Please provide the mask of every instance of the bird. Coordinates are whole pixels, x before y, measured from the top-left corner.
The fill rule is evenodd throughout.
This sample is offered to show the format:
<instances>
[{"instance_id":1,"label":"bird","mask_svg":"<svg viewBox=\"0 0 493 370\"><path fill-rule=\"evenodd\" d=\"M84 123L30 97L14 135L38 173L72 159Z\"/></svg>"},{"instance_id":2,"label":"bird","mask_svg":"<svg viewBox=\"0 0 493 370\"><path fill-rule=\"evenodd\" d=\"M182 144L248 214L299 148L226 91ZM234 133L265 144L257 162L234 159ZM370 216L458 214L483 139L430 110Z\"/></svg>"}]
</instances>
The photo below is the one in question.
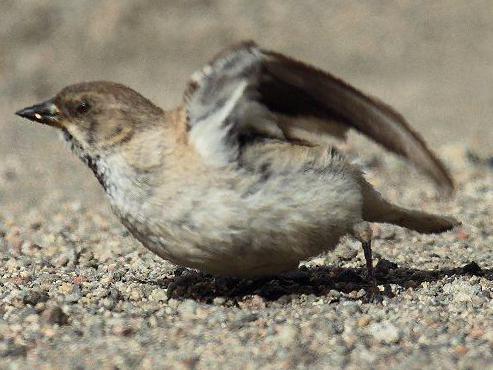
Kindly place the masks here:
<instances>
[{"instance_id":1,"label":"bird","mask_svg":"<svg viewBox=\"0 0 493 370\"><path fill-rule=\"evenodd\" d=\"M445 167L403 117L388 105L359 91L341 79L310 65L273 51L265 50L252 41L245 41L224 49L202 68L193 74L185 89L182 104L175 109L164 110L134 90L121 84L105 81L82 82L65 87L53 98L18 111L17 115L58 129L70 149L91 169L106 193L114 213L135 238L151 251L174 264L216 275L246 278L261 278L295 270L301 261L335 249L342 237L351 236L362 242L371 287L376 287L371 248L371 223L389 223L424 233L443 233L460 224L454 217L427 213L423 211L403 208L384 199L365 178L362 170L332 145L332 138L344 139L349 129L355 129L394 153L402 156L423 170L442 188L450 193L454 188L453 180Z\"/></svg>"}]
</instances>

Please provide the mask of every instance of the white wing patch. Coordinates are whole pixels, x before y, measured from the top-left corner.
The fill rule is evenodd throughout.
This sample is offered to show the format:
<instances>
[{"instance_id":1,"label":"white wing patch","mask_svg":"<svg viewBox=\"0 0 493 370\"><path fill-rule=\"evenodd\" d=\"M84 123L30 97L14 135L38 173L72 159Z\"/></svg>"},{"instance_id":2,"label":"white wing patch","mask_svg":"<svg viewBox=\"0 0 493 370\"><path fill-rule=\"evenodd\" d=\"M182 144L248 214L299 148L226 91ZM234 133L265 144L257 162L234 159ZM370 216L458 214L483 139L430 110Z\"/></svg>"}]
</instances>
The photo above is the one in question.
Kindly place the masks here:
<instances>
[{"instance_id":1,"label":"white wing patch","mask_svg":"<svg viewBox=\"0 0 493 370\"><path fill-rule=\"evenodd\" d=\"M254 99L261 65L262 56L260 51L254 44L243 44L242 46L218 57L200 71L193 73L188 90L185 96L185 103L187 107L190 131L189 135L190 141L203 158L211 165L222 166L232 163L237 159L239 152L238 136L250 129L267 133L275 137L283 137L282 133L275 123L274 117L269 110Z\"/></svg>"},{"instance_id":2,"label":"white wing patch","mask_svg":"<svg viewBox=\"0 0 493 370\"><path fill-rule=\"evenodd\" d=\"M244 79L235 84L233 91L221 107L214 109L210 113L205 109L193 125L189 135L191 142L195 145L196 149L210 164L218 166L226 165L235 159L238 154L238 145L235 140L228 136L233 135L231 126L234 125L233 119L230 115L244 93L247 83Z\"/></svg>"}]
</instances>

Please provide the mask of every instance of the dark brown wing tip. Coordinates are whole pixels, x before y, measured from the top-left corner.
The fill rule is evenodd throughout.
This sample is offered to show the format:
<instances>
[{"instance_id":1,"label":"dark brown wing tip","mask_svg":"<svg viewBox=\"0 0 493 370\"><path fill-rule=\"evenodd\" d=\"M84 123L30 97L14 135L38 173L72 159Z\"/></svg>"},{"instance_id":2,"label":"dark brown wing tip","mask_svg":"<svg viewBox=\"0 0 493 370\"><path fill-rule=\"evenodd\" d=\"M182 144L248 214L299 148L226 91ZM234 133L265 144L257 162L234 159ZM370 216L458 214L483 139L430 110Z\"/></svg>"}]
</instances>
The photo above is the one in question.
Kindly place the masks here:
<instances>
[{"instance_id":1,"label":"dark brown wing tip","mask_svg":"<svg viewBox=\"0 0 493 370\"><path fill-rule=\"evenodd\" d=\"M396 122L408 133L426 156L428 163L421 163L416 160L406 152L399 152L399 148L392 148L396 153L408 159L418 167L425 171L433 180L438 187L441 194L445 196L450 196L455 190L455 183L449 171L444 164L429 147L421 135L413 129L404 116L397 111L391 106L372 96L367 96L362 93L365 96ZM389 148L389 145L385 143L380 143L385 147Z\"/></svg>"},{"instance_id":2,"label":"dark brown wing tip","mask_svg":"<svg viewBox=\"0 0 493 370\"><path fill-rule=\"evenodd\" d=\"M444 221L444 228L438 231L439 233L449 231L461 226L462 226L462 222L451 216L445 216L443 217Z\"/></svg>"},{"instance_id":3,"label":"dark brown wing tip","mask_svg":"<svg viewBox=\"0 0 493 370\"><path fill-rule=\"evenodd\" d=\"M315 75L322 81L326 80L349 92L369 106L378 109L380 113L389 118L393 124L379 127L365 124L363 120L352 117L348 110L344 111L344 107L338 106L331 106L332 110L339 112L341 117L345 120L347 124L389 150L407 159L430 176L437 185L442 195L451 195L455 188L454 182L449 172L442 162L430 149L422 137L415 131L411 127L405 118L393 108L387 104L362 92L341 79L325 71L274 51L261 49L262 53L268 57L272 63L282 63L292 66L293 70L304 71L311 71L308 76L308 80ZM403 132L404 136L395 135L395 130ZM314 99L320 99L320 96L313 96ZM350 111L354 110L354 106L350 106ZM308 83L306 78L303 83ZM320 88L314 90L320 92ZM326 102L318 100L323 104ZM401 140L405 136L406 140Z\"/></svg>"}]
</instances>

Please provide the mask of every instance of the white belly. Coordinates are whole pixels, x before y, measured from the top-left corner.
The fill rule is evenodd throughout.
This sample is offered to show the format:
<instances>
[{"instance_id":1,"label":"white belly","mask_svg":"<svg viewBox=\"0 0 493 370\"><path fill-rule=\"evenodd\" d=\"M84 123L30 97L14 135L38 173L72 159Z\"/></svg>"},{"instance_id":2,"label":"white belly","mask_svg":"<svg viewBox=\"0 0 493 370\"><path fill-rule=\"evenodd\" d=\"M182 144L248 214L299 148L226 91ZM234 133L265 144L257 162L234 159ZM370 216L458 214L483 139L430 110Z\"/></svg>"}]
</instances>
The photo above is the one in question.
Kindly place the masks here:
<instances>
[{"instance_id":1,"label":"white belly","mask_svg":"<svg viewBox=\"0 0 493 370\"><path fill-rule=\"evenodd\" d=\"M177 174L167 169L166 164L150 172L139 172L126 164L125 160L116 155L100 165L108 183L107 190L113 209L133 235L146 247L163 258L177 264L216 274L236 276L253 276L270 275L294 269L300 261L334 248L342 236L350 232L355 224L361 221L362 197L357 175L341 158L324 148L310 148L275 142L248 147L243 151L242 167L211 168L206 166Z\"/></svg>"},{"instance_id":2,"label":"white belly","mask_svg":"<svg viewBox=\"0 0 493 370\"><path fill-rule=\"evenodd\" d=\"M251 186L224 187L190 186L164 202L157 198L140 207L140 211L129 210L128 204L134 200L119 198L119 204L113 204L116 212L133 235L146 247L163 258L176 264L197 269L214 274L246 277L270 275L295 269L300 261L334 248L341 237L351 231L352 226L361 220L361 196L352 179L339 174L323 175L310 173L305 175L291 174L273 177L261 182L252 181Z\"/></svg>"}]
</instances>

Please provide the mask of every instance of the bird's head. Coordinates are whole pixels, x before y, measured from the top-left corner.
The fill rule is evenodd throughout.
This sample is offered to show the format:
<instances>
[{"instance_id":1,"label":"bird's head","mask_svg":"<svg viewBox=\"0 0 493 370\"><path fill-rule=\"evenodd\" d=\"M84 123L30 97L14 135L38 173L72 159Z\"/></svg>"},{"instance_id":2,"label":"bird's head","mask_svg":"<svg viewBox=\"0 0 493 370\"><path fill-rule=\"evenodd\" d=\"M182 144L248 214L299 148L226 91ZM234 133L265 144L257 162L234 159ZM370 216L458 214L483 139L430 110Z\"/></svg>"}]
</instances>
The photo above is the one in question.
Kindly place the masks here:
<instances>
[{"instance_id":1,"label":"bird's head","mask_svg":"<svg viewBox=\"0 0 493 370\"><path fill-rule=\"evenodd\" d=\"M54 127L62 130L64 137L80 155L87 155L91 156L100 155L112 150L119 144L131 140L135 133L151 123L159 119L164 112L137 92L121 84L103 81L74 84L64 88L53 98L39 104L19 110L16 114L27 119Z\"/></svg>"}]
</instances>

